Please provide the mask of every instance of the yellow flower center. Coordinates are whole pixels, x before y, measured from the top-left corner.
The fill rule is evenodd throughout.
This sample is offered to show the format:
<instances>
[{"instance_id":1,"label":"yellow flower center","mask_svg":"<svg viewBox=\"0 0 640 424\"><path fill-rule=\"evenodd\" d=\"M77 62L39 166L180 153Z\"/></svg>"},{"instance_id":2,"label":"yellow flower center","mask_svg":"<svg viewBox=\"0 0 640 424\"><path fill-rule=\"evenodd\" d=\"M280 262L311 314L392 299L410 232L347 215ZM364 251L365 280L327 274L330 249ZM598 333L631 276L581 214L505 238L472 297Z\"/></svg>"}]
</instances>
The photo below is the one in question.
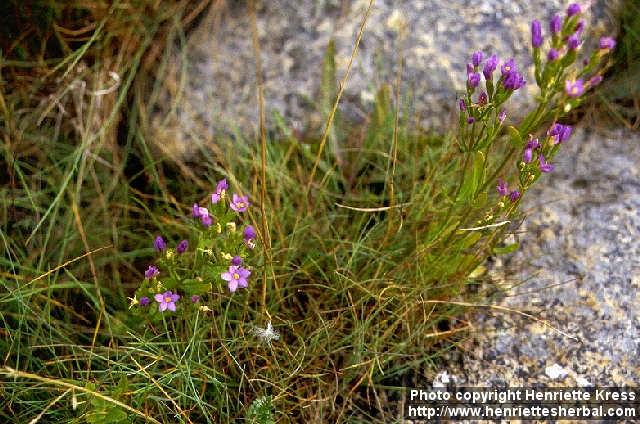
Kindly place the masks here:
<instances>
[{"instance_id":1,"label":"yellow flower center","mask_svg":"<svg viewBox=\"0 0 640 424\"><path fill-rule=\"evenodd\" d=\"M505 66L505 71L509 72L511 68L509 67L511 66Z\"/></svg>"},{"instance_id":2,"label":"yellow flower center","mask_svg":"<svg viewBox=\"0 0 640 424\"><path fill-rule=\"evenodd\" d=\"M238 202L237 205L238 208L243 208L245 207L245 203L243 202Z\"/></svg>"},{"instance_id":3,"label":"yellow flower center","mask_svg":"<svg viewBox=\"0 0 640 424\"><path fill-rule=\"evenodd\" d=\"M234 279L237 280L241 277L239 275L238 273L234 273L233 276Z\"/></svg>"},{"instance_id":4,"label":"yellow flower center","mask_svg":"<svg viewBox=\"0 0 640 424\"><path fill-rule=\"evenodd\" d=\"M170 297L165 297L165 303L169 303L172 302L172 298Z\"/></svg>"},{"instance_id":5,"label":"yellow flower center","mask_svg":"<svg viewBox=\"0 0 640 424\"><path fill-rule=\"evenodd\" d=\"M578 91L578 87L574 86L571 91L572 91L572 94L578 94L579 90Z\"/></svg>"}]
</instances>

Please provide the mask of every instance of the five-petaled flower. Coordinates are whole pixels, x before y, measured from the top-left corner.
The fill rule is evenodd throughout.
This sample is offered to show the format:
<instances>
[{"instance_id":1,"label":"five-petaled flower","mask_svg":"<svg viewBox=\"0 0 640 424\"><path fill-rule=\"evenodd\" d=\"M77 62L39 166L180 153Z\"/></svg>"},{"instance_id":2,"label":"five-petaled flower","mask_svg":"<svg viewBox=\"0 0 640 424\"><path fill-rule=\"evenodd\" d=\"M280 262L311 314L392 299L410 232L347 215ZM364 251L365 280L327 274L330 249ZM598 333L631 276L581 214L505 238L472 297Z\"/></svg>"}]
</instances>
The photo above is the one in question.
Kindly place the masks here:
<instances>
[{"instance_id":1,"label":"five-petaled flower","mask_svg":"<svg viewBox=\"0 0 640 424\"><path fill-rule=\"evenodd\" d=\"M218 181L216 186L216 190L211 196L211 200L213 204L218 203L220 200L224 199L226 192L228 189L228 184L226 179L221 179L223 180Z\"/></svg>"},{"instance_id":2,"label":"five-petaled flower","mask_svg":"<svg viewBox=\"0 0 640 424\"><path fill-rule=\"evenodd\" d=\"M234 193L232 197L232 200L230 204L230 208L236 212L242 212L246 211L250 204L247 195L243 196Z\"/></svg>"},{"instance_id":3,"label":"five-petaled flower","mask_svg":"<svg viewBox=\"0 0 640 424\"><path fill-rule=\"evenodd\" d=\"M248 278L252 272L247 269L240 266L230 265L228 270L220 275L222 279L228 282L228 286L229 290L233 293L239 288L246 288L248 285L247 277Z\"/></svg>"},{"instance_id":4,"label":"five-petaled flower","mask_svg":"<svg viewBox=\"0 0 640 424\"><path fill-rule=\"evenodd\" d=\"M155 294L154 298L159 304L159 310L162 312L168 310L172 311L176 311L176 302L180 299L180 295L174 293L170 291L165 292L160 294Z\"/></svg>"},{"instance_id":5,"label":"five-petaled flower","mask_svg":"<svg viewBox=\"0 0 640 424\"><path fill-rule=\"evenodd\" d=\"M158 268L152 265L150 265L145 272L145 278L147 279L151 279L159 275L159 271Z\"/></svg>"},{"instance_id":6,"label":"five-petaled flower","mask_svg":"<svg viewBox=\"0 0 640 424\"><path fill-rule=\"evenodd\" d=\"M573 97L578 97L584 93L584 85L582 79L578 79L574 81L568 80L566 80L565 85L565 90L568 96Z\"/></svg>"}]
</instances>

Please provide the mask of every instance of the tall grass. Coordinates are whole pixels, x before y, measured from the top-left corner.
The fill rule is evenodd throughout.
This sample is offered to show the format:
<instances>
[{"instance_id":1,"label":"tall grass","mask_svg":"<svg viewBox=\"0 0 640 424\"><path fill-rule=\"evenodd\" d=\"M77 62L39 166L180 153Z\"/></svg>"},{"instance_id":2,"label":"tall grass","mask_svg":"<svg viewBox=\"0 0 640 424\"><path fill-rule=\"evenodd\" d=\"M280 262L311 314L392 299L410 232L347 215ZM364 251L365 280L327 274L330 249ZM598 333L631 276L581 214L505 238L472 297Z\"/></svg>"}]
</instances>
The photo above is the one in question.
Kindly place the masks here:
<instances>
[{"instance_id":1,"label":"tall grass","mask_svg":"<svg viewBox=\"0 0 640 424\"><path fill-rule=\"evenodd\" d=\"M195 159L165 156L150 140L151 110L162 97L159 83L173 54L182 47L186 31L208 2L121 2L111 4L39 3L46 18L40 47L28 36L5 48L0 106L3 131L0 209L2 252L0 259L0 350L3 359L0 418L4 422L174 422L233 422L242 418L256 422L392 421L400 418L404 385L421 384L431 376L443 351L453 349L470 326L468 312L487 304L494 290L482 273L487 256L516 248L499 244L506 233L517 227L518 215L512 215L513 224L482 228L498 200L492 187L504 164L514 159L513 134L497 134L483 172L472 188L462 182L474 173L474 155L460 147L458 133L435 134L415 129L409 116L401 115L398 86L381 86L367 124L354 128L334 114L346 77L335 75L331 45L325 58L320 105L327 123L323 134L300 141L281 120L273 131L261 131L262 142L233 138L219 140L216 145L196 144ZM261 229L263 253L256 277L243 294L214 293L216 309L209 313L169 317L159 326L146 326L129 311L130 297L141 279L144 267L153 260L153 234L187 234L190 204L203 200L223 175L236 190L252 194L251 220ZM267 344L252 331L271 322L281 336L279 340ZM523 134L536 131L546 120L535 118L520 129ZM65 20L71 9L85 21L80 28Z\"/></svg>"}]
</instances>

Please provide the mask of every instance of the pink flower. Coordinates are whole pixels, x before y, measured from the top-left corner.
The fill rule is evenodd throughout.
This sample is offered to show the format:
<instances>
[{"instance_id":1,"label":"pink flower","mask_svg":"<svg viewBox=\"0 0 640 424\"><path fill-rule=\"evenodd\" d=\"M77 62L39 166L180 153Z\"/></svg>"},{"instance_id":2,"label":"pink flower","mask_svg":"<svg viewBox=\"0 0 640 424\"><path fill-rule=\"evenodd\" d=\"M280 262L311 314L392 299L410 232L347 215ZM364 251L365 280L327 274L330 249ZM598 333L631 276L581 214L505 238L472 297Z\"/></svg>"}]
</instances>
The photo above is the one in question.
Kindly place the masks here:
<instances>
[{"instance_id":1,"label":"pink flower","mask_svg":"<svg viewBox=\"0 0 640 424\"><path fill-rule=\"evenodd\" d=\"M250 204L248 198L248 196L241 196L237 194L233 193L232 200L230 204L231 209L235 211L236 212L242 212L246 211Z\"/></svg>"},{"instance_id":2,"label":"pink flower","mask_svg":"<svg viewBox=\"0 0 640 424\"><path fill-rule=\"evenodd\" d=\"M584 92L584 85L582 79L578 79L574 81L568 80L566 80L565 85L565 89L568 96L573 97L577 97L581 96Z\"/></svg>"},{"instance_id":3,"label":"pink flower","mask_svg":"<svg viewBox=\"0 0 640 424\"><path fill-rule=\"evenodd\" d=\"M247 278L250 276L251 272L245 268L239 266L235 266L233 265L229 267L228 271L221 274L222 279L228 282L228 287L231 293L236 291L238 287L242 288L246 288L248 284Z\"/></svg>"},{"instance_id":4,"label":"pink flower","mask_svg":"<svg viewBox=\"0 0 640 424\"><path fill-rule=\"evenodd\" d=\"M157 294L153 297L159 304L159 310L162 312L166 311L167 309L171 311L176 311L176 302L180 299L180 295L172 293L171 291L166 291L165 293Z\"/></svg>"},{"instance_id":5,"label":"pink flower","mask_svg":"<svg viewBox=\"0 0 640 424\"><path fill-rule=\"evenodd\" d=\"M213 204L217 203L223 198L225 194L228 189L228 184L226 180L227 179L223 179L217 182L216 191L211 196L211 200Z\"/></svg>"}]
</instances>

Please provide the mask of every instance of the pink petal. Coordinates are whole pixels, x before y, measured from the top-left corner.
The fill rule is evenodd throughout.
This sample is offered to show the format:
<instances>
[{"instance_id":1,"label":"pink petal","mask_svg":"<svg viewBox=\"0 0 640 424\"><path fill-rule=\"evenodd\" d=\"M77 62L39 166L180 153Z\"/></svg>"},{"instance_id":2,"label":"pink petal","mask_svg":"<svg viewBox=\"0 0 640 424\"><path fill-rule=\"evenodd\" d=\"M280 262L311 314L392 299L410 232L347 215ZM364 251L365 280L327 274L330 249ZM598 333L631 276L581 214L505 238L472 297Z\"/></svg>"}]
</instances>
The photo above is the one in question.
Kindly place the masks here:
<instances>
[{"instance_id":1,"label":"pink petal","mask_svg":"<svg viewBox=\"0 0 640 424\"><path fill-rule=\"evenodd\" d=\"M164 298L164 295L162 294L156 294L155 296L154 294L154 299L158 302L163 302Z\"/></svg>"},{"instance_id":2,"label":"pink petal","mask_svg":"<svg viewBox=\"0 0 640 424\"><path fill-rule=\"evenodd\" d=\"M171 311L175 312L176 311L176 307L175 303L171 302L167 304L167 308Z\"/></svg>"},{"instance_id":3,"label":"pink petal","mask_svg":"<svg viewBox=\"0 0 640 424\"><path fill-rule=\"evenodd\" d=\"M237 281L233 280L228 282L228 287L231 293L234 293L237 289L238 284Z\"/></svg>"},{"instance_id":4,"label":"pink petal","mask_svg":"<svg viewBox=\"0 0 640 424\"><path fill-rule=\"evenodd\" d=\"M225 272L221 274L221 278L226 281L230 281L234 279L233 278L230 272Z\"/></svg>"},{"instance_id":5,"label":"pink petal","mask_svg":"<svg viewBox=\"0 0 640 424\"><path fill-rule=\"evenodd\" d=\"M175 302L179 300L181 296L177 294L172 294L171 297L172 301Z\"/></svg>"},{"instance_id":6,"label":"pink petal","mask_svg":"<svg viewBox=\"0 0 640 424\"><path fill-rule=\"evenodd\" d=\"M166 310L168 306L168 304L163 302L164 303L160 303L159 308L160 311L162 312Z\"/></svg>"}]
</instances>

